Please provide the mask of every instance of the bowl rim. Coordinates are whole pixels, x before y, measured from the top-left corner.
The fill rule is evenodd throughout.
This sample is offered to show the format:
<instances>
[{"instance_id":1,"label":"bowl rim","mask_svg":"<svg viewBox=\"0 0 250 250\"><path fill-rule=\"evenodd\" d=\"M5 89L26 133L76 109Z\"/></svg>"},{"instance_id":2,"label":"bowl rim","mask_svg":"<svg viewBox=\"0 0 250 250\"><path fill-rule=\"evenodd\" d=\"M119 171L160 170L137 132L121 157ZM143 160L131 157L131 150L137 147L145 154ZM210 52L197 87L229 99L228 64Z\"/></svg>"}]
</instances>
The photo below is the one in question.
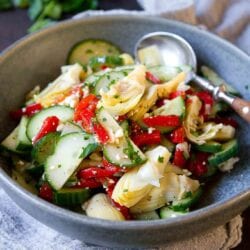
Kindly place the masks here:
<instances>
[{"instance_id":1,"label":"bowl rim","mask_svg":"<svg viewBox=\"0 0 250 250\"><path fill-rule=\"evenodd\" d=\"M242 191L232 197L193 211L184 216L168 219L145 221L122 221L124 222L99 219L90 217L68 210L47 202L18 185L0 166L0 179L3 184L3 190L7 187L20 196L25 200L34 206L38 206L51 214L55 214L62 219L69 219L79 224L107 229L126 230L144 230L146 226L149 229L156 229L175 227L180 225L184 226L187 224L197 222L203 219L207 219L212 216L219 214L221 210L225 211L241 202L246 202L250 197L250 188ZM27 35L15 42L0 53L0 64L18 49L33 40L34 41L40 37L62 29L82 23L86 24L90 23L114 21L115 20L126 20L131 19L141 22L149 21L155 23L161 23L170 26L189 30L195 33L203 33L204 37L208 37L221 45L226 49L230 50L236 56L244 60L249 60L249 66L250 64L250 57L244 52L227 41L207 31L200 29L197 27L177 21L164 19L165 18L146 16L136 16L127 14L125 15L110 15L86 17L82 19L70 20L63 21L58 24L35 33Z\"/></svg>"}]
</instances>

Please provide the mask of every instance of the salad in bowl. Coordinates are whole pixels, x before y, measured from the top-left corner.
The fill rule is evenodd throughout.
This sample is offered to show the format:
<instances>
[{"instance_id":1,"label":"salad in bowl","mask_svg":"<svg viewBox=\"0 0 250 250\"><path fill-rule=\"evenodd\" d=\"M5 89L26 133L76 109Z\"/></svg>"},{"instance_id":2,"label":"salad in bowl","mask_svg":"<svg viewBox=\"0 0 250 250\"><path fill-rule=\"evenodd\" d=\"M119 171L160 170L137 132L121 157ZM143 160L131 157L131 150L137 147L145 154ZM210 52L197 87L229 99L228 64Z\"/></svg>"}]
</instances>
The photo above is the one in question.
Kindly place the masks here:
<instances>
[{"instance_id":1,"label":"salad in bowl","mask_svg":"<svg viewBox=\"0 0 250 250\"><path fill-rule=\"evenodd\" d=\"M82 41L75 45L68 54L67 65L61 68L61 74L42 91L38 85L26 97L26 102L22 108L11 112L11 116L20 123L1 144L2 153L12 161L11 175L23 187L52 203L92 217L113 220L146 220L170 218L186 214L198 201L202 195L202 186L219 171L229 171L237 161L238 145L235 135L236 122L227 116L228 106L220 102L216 102L208 92L199 89L190 83L185 85L186 76L191 67L187 65L176 67L163 66L149 47L140 51L140 64L136 64L131 55L122 53L118 47L109 42L102 40L91 39ZM219 85L225 82L213 71L204 65L201 69L202 74L214 83ZM226 84L227 91L237 94L235 90Z\"/></svg>"}]
</instances>

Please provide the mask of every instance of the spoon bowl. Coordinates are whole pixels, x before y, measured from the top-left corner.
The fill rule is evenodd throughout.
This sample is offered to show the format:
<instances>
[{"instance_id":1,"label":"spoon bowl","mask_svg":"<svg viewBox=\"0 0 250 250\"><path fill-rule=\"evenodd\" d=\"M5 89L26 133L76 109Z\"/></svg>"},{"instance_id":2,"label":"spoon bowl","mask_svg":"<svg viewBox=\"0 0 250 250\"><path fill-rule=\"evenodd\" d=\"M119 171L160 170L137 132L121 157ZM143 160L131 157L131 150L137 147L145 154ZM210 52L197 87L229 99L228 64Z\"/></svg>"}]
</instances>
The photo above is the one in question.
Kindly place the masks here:
<instances>
[{"instance_id":1,"label":"spoon bowl","mask_svg":"<svg viewBox=\"0 0 250 250\"><path fill-rule=\"evenodd\" d=\"M196 83L200 87L205 90L211 92L211 93L216 101L223 101L229 105L236 113L249 123L250 123L250 102L245 100L228 94L224 91L225 87L221 86L215 86L207 80L199 76L195 73L197 69L197 61L195 53L191 46L185 39L180 36L173 33L165 32L154 32L143 36L136 44L134 53L137 61L139 61L139 51L144 48L151 46L156 46L159 52L161 59L161 63L166 66L173 66L177 67L183 65L188 65L192 67L191 71L187 73L185 83L192 81Z\"/></svg>"},{"instance_id":2,"label":"spoon bowl","mask_svg":"<svg viewBox=\"0 0 250 250\"><path fill-rule=\"evenodd\" d=\"M164 65L177 67L181 65L188 65L192 66L193 70L196 71L197 66L197 62L195 53L190 45L186 40L179 36L175 34L167 32L154 32L146 35L141 38L137 43L135 47L135 56L137 61L139 61L138 52L141 49L153 45L157 46L161 54Z\"/></svg>"}]
</instances>

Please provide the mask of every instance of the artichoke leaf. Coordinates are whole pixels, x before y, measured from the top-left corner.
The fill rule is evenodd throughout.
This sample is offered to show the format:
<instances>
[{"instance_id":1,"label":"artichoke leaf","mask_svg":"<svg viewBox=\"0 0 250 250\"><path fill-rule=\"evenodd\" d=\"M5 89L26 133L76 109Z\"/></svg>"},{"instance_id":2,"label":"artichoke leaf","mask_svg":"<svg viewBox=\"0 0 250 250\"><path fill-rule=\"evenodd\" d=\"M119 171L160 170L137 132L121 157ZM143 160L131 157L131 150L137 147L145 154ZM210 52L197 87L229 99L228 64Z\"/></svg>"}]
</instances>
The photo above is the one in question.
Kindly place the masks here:
<instances>
[{"instance_id":1,"label":"artichoke leaf","mask_svg":"<svg viewBox=\"0 0 250 250\"><path fill-rule=\"evenodd\" d=\"M34 98L35 102L40 103L43 107L47 107L50 106L55 103L55 102L59 95L62 95L75 85L80 84L80 78L83 71L81 66L80 65L76 63L76 64L68 66L64 66L61 68L62 74L57 78L42 91L37 95L34 96Z\"/></svg>"},{"instance_id":2,"label":"artichoke leaf","mask_svg":"<svg viewBox=\"0 0 250 250\"><path fill-rule=\"evenodd\" d=\"M134 205L144 197L145 197L150 190L155 186L160 186L159 180L163 177L166 166L169 160L171 154L169 152L166 148L162 146L158 146L153 149L146 152L147 158L148 156L148 161L142 165L134 168L129 171L122 176L119 180L115 187L112 195L112 199L119 203L121 205L123 205L129 208Z\"/></svg>"},{"instance_id":3,"label":"artichoke leaf","mask_svg":"<svg viewBox=\"0 0 250 250\"><path fill-rule=\"evenodd\" d=\"M118 210L113 206L112 205L107 195L103 194L104 193L100 193L95 195L88 201L83 206L83 207L86 212L87 216L92 217L111 220L121 221L125 220L125 219L121 212Z\"/></svg>"},{"instance_id":4,"label":"artichoke leaf","mask_svg":"<svg viewBox=\"0 0 250 250\"><path fill-rule=\"evenodd\" d=\"M181 72L171 80L165 83L159 84L157 85L158 89L157 91L158 93L158 97L161 98L166 98L170 95L169 94L177 90L178 86L185 81L186 77L186 73L185 72Z\"/></svg>"},{"instance_id":5,"label":"artichoke leaf","mask_svg":"<svg viewBox=\"0 0 250 250\"><path fill-rule=\"evenodd\" d=\"M100 92L101 98L99 105L104 107L110 114L115 116L118 115L123 115L127 113L134 108L138 104L140 100L143 95L146 88L146 80L145 76L146 70L145 66L141 65L137 65L133 71L128 74L128 76L122 79L111 85L109 91L105 92L101 90Z\"/></svg>"}]
</instances>

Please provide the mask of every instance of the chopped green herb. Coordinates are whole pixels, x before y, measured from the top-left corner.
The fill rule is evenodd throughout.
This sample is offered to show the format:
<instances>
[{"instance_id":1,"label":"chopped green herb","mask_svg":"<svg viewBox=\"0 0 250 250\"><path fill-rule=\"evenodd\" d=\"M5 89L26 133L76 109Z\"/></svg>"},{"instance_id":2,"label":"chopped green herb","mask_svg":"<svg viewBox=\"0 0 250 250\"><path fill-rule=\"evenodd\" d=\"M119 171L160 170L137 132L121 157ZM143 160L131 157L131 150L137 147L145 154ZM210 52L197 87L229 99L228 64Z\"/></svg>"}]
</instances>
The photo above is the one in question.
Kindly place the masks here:
<instances>
[{"instance_id":1,"label":"chopped green herb","mask_svg":"<svg viewBox=\"0 0 250 250\"><path fill-rule=\"evenodd\" d=\"M102 120L104 122L108 121L106 120L108 119L104 117Z\"/></svg>"},{"instance_id":2,"label":"chopped green herb","mask_svg":"<svg viewBox=\"0 0 250 250\"><path fill-rule=\"evenodd\" d=\"M61 168L62 165L60 164L56 167Z\"/></svg>"},{"instance_id":3,"label":"chopped green herb","mask_svg":"<svg viewBox=\"0 0 250 250\"><path fill-rule=\"evenodd\" d=\"M164 157L160 156L158 158L158 162L163 163L164 159Z\"/></svg>"},{"instance_id":4,"label":"chopped green herb","mask_svg":"<svg viewBox=\"0 0 250 250\"><path fill-rule=\"evenodd\" d=\"M128 189L124 189L123 192L128 192Z\"/></svg>"},{"instance_id":5,"label":"chopped green herb","mask_svg":"<svg viewBox=\"0 0 250 250\"><path fill-rule=\"evenodd\" d=\"M116 81L114 78L110 83L110 85L114 84Z\"/></svg>"},{"instance_id":6,"label":"chopped green herb","mask_svg":"<svg viewBox=\"0 0 250 250\"><path fill-rule=\"evenodd\" d=\"M89 54L93 53L93 50L89 49L88 48L85 52L88 54Z\"/></svg>"},{"instance_id":7,"label":"chopped green herb","mask_svg":"<svg viewBox=\"0 0 250 250\"><path fill-rule=\"evenodd\" d=\"M119 98L119 95L114 95L115 100L116 99Z\"/></svg>"}]
</instances>

